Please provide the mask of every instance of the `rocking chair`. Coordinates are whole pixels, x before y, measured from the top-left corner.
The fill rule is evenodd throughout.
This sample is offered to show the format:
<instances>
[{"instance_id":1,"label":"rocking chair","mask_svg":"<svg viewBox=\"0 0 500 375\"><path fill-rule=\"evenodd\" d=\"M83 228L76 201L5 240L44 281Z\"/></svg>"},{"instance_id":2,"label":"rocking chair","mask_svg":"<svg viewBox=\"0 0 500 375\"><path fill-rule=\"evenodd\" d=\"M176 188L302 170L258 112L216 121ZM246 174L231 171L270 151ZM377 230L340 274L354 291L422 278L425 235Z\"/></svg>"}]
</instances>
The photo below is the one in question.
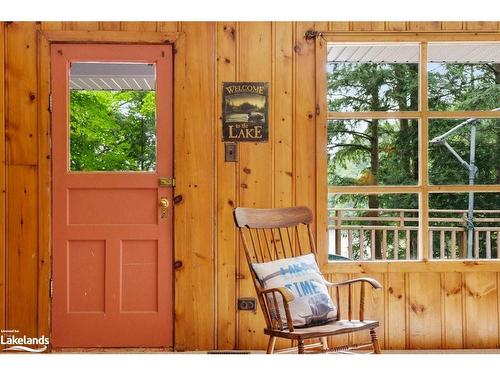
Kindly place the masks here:
<instances>
[{"instance_id":1,"label":"rocking chair","mask_svg":"<svg viewBox=\"0 0 500 375\"><path fill-rule=\"evenodd\" d=\"M379 321L365 320L364 316L365 284L369 284L374 289L383 288L379 282L370 278L358 278L335 283L324 281L329 290L330 296L335 288L337 314L335 319L317 326L294 327L289 307L289 303L295 299L293 295L286 287L278 287L265 289L251 264L269 262L313 253L316 259L316 247L310 226L313 217L311 210L307 207L292 207L288 208L267 209L236 208L234 212L236 225L240 233L248 264L253 280L259 303L264 315L266 326L264 333L269 336L267 354L282 352L297 352L301 354L312 352L322 352L326 353L350 351L354 349L373 348L373 353L380 354L381 352L376 333L376 329L379 325ZM327 337L355 332L369 330L371 342L362 344L354 344L332 348L328 347ZM348 305L348 320L341 320L339 291L340 287L348 287L349 294ZM358 320L352 320L352 284L360 283L359 315ZM277 337L292 340L290 349L274 350ZM304 340L312 340L311 344L305 345ZM280 312L284 311L285 317ZM297 346L293 346L296 340Z\"/></svg>"}]
</instances>

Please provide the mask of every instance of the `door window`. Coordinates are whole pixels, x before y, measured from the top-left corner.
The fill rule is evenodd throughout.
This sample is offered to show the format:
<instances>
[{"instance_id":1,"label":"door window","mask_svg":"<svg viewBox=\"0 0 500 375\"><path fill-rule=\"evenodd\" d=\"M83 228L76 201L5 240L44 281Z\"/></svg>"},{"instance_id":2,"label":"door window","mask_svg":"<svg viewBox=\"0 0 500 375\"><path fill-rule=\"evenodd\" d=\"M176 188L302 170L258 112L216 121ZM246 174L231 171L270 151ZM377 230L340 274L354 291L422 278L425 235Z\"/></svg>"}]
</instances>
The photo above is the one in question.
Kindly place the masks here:
<instances>
[{"instance_id":1,"label":"door window","mask_svg":"<svg viewBox=\"0 0 500 375\"><path fill-rule=\"evenodd\" d=\"M70 122L70 146L69 167L71 171L156 171L156 77L154 64L136 63L72 62L70 70Z\"/></svg>"}]
</instances>

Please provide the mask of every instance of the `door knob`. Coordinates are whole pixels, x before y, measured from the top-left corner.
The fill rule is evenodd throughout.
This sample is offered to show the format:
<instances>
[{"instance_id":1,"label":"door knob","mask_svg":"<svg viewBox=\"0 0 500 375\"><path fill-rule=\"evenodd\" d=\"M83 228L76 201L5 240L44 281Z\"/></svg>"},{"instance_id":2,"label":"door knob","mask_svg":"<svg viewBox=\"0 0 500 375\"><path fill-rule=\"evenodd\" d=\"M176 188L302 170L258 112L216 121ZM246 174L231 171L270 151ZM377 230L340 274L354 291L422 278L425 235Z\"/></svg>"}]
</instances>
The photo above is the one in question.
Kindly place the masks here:
<instances>
[{"instance_id":1,"label":"door knob","mask_svg":"<svg viewBox=\"0 0 500 375\"><path fill-rule=\"evenodd\" d=\"M167 218L168 214L168 208L170 204L168 199L166 198L168 197L161 197L160 200L161 214L161 218Z\"/></svg>"}]
</instances>

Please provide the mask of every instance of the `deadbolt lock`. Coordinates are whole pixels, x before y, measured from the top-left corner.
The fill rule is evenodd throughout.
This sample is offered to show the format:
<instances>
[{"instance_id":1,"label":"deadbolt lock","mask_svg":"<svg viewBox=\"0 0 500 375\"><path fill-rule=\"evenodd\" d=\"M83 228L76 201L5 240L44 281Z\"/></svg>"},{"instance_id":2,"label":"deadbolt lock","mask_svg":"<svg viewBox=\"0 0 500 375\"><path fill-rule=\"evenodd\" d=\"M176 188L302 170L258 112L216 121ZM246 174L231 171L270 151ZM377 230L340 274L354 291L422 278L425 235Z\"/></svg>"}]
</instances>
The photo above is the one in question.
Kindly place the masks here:
<instances>
[{"instance_id":1,"label":"deadbolt lock","mask_svg":"<svg viewBox=\"0 0 500 375\"><path fill-rule=\"evenodd\" d=\"M162 187L175 187L175 179L172 177L160 177L159 182L159 186Z\"/></svg>"}]
</instances>

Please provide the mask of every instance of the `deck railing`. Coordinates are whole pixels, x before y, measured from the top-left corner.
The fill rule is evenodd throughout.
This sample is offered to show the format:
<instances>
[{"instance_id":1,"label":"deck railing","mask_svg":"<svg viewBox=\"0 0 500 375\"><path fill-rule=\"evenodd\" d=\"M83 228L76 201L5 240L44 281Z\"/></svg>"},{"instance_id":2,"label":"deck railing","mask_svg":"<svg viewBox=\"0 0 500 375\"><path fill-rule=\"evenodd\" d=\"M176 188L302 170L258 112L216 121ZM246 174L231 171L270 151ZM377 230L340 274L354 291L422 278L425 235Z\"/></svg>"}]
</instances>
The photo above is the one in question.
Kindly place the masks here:
<instances>
[{"instance_id":1,"label":"deck railing","mask_svg":"<svg viewBox=\"0 0 500 375\"><path fill-rule=\"evenodd\" d=\"M330 253L343 256L353 260L418 259L418 209L373 209L331 208L329 212L329 227ZM430 209L429 214L429 258L444 259L458 259L467 257L467 210L444 210ZM474 247L473 256L477 259L500 258L500 210L474 210Z\"/></svg>"}]
</instances>

